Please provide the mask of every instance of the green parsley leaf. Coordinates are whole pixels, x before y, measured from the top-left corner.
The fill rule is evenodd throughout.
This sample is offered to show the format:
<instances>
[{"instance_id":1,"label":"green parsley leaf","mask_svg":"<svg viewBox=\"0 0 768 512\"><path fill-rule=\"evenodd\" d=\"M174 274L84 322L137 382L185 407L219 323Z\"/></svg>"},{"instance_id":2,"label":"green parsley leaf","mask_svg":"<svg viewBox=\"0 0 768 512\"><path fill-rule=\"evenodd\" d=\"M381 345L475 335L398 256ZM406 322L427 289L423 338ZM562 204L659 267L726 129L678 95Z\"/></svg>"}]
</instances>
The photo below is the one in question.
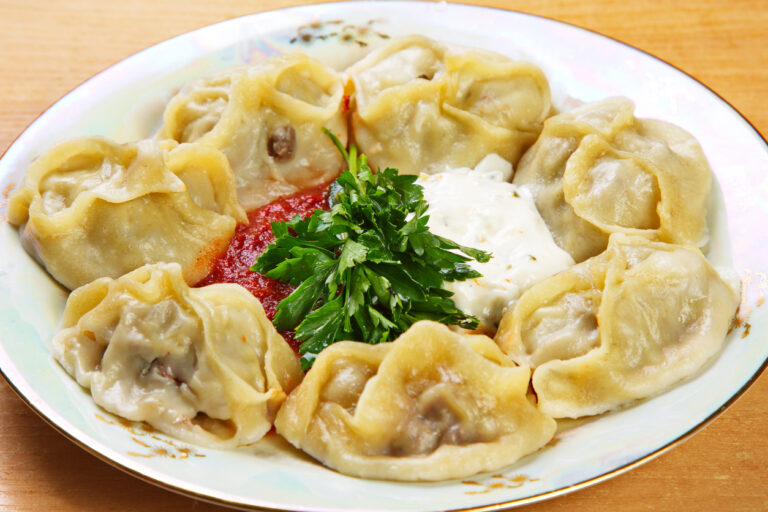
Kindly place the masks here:
<instances>
[{"instance_id":1,"label":"green parsley leaf","mask_svg":"<svg viewBox=\"0 0 768 512\"><path fill-rule=\"evenodd\" d=\"M396 169L387 168L374 173L365 154L360 154L353 143L348 151L330 131L324 130L344 157L348 168L329 186L329 210L317 210L306 220L297 216L289 221L272 223L275 240L250 269L299 287L278 305L274 323L279 330L296 329L296 339L303 341L300 347L302 367L307 370L321 351L334 342L346 339L374 343L392 341L416 321L427 319L471 329L478 326L477 319L458 310L450 298L453 294L442 287L444 282L470 279L481 276L467 264L470 260L489 261L491 254L459 244L431 233L427 226L427 204L415 175L400 175Z\"/></svg>"}]
</instances>

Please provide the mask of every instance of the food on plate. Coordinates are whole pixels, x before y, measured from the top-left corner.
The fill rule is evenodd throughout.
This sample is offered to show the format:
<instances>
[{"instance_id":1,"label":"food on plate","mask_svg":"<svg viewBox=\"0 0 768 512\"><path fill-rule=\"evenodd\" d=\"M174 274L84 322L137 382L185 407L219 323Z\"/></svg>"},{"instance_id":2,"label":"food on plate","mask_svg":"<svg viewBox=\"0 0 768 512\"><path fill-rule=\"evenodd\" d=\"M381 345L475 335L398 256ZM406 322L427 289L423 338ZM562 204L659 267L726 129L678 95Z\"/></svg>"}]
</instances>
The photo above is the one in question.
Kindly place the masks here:
<instances>
[{"instance_id":1,"label":"food on plate","mask_svg":"<svg viewBox=\"0 0 768 512\"><path fill-rule=\"evenodd\" d=\"M121 145L98 137L71 140L57 145L33 162L28 169L23 184L11 195L8 206L8 220L21 228L21 237L25 247L65 288L74 289L101 277L116 278L147 263L162 261L178 262L182 266L187 283L195 283L208 273L216 256L225 249L238 221L247 221L244 210L237 201L231 170L225 157L216 149L186 144L159 144L149 141Z\"/></svg>"},{"instance_id":2,"label":"food on plate","mask_svg":"<svg viewBox=\"0 0 768 512\"><path fill-rule=\"evenodd\" d=\"M495 333L503 313L512 307L520 294L535 283L572 265L574 260L555 244L527 189L508 183L512 170L511 164L497 155L493 154L483 159L474 169L464 168L454 169L431 175L422 175L417 182L424 190L424 197L429 205L426 212L429 217L427 225L432 232L461 244L484 250L492 254L490 260L483 262L470 260L466 263L480 275L472 279L446 282L444 288L454 294L451 298L459 309L478 318L482 330L491 334Z\"/></svg>"},{"instance_id":3,"label":"food on plate","mask_svg":"<svg viewBox=\"0 0 768 512\"><path fill-rule=\"evenodd\" d=\"M551 439L556 427L555 421L539 411L528 393L529 369L513 364L487 336L460 334L437 322L423 321L415 324L394 342L375 345L347 342L334 344L319 355L312 369L282 407L275 422L277 432L293 444L329 466L346 474L364 477L407 481L452 479L501 468L540 448Z\"/></svg>"},{"instance_id":4,"label":"food on plate","mask_svg":"<svg viewBox=\"0 0 768 512\"><path fill-rule=\"evenodd\" d=\"M157 429L188 442L217 447L237 446L258 441L271 427L275 414L288 393L303 378L297 357L266 317L259 301L239 285L219 284L191 289L184 281L179 264L156 264L144 266L117 279L101 278L72 292L67 302L60 331L53 339L53 355L79 384L90 390L95 402L106 410L133 421L145 421Z\"/></svg>"},{"instance_id":5,"label":"food on plate","mask_svg":"<svg viewBox=\"0 0 768 512\"><path fill-rule=\"evenodd\" d=\"M535 141L551 109L549 85L542 71L533 64L513 60L501 54L447 45L418 35L398 39L374 51L347 70L353 88L352 137L363 153L368 155L374 168L392 167L409 174L437 172L447 167L475 167L487 154L496 153L515 165L525 149Z\"/></svg>"},{"instance_id":6,"label":"food on plate","mask_svg":"<svg viewBox=\"0 0 768 512\"><path fill-rule=\"evenodd\" d=\"M353 476L408 481L453 479L502 468L547 444L555 433L556 419L600 414L659 393L700 371L722 346L739 302L739 284L729 269L714 269L705 257L711 172L698 142L681 129L661 121L636 118L631 100L614 97L553 116L547 79L535 65L413 36L389 42L341 73L302 54L283 55L200 79L184 87L165 108L160 130L153 139L120 145L95 136L58 145L34 162L9 202L8 219L20 227L26 249L72 292L52 348L55 357L104 409L193 443L221 448L257 442L275 425L277 433L329 467ZM242 277L248 267L260 274L257 288L270 312L243 285L204 283ZM228 246L238 223L247 224L246 209L263 223ZM302 341L296 355L286 339Z\"/></svg>"},{"instance_id":7,"label":"food on plate","mask_svg":"<svg viewBox=\"0 0 768 512\"><path fill-rule=\"evenodd\" d=\"M532 192L537 207L553 234L555 241L579 262L602 252L606 247L610 233L641 234L664 242L704 247L708 239L706 211L711 182L711 171L701 148L692 136L680 128L666 122L634 117L634 104L626 98L613 98L588 104L552 117L545 122L544 130L534 146L525 154L514 177L514 184L527 186Z\"/></svg>"},{"instance_id":8,"label":"food on plate","mask_svg":"<svg viewBox=\"0 0 768 512\"><path fill-rule=\"evenodd\" d=\"M514 310L504 317L495 341L516 362L534 367L532 382L541 410L557 418L599 414L634 400L655 395L697 372L721 348L739 303L738 279L727 270L721 275L696 248L649 241L643 237L631 237L619 233L612 235L606 251L536 285L523 294Z\"/></svg>"},{"instance_id":9,"label":"food on plate","mask_svg":"<svg viewBox=\"0 0 768 512\"><path fill-rule=\"evenodd\" d=\"M331 129L345 144L347 139L347 125L342 77L327 66L302 54L291 54L270 58L245 68L239 68L193 82L182 89L168 104L163 115L163 124L157 137L182 142L193 142L221 150L228 158L236 177L239 200L247 210L266 204L276 198L330 181L340 172L343 162L331 141L323 134L322 128Z\"/></svg>"},{"instance_id":10,"label":"food on plate","mask_svg":"<svg viewBox=\"0 0 768 512\"><path fill-rule=\"evenodd\" d=\"M349 153L332 133L327 132L348 164L348 169L329 186L329 211L316 210L310 218L295 217L290 221L271 224L275 240L250 268L271 277L299 287L278 304L274 322L280 331L296 328L296 338L303 341L300 347L303 369L309 368L319 352L336 341L350 339L370 343L390 342L418 320L435 320L465 328L477 328L477 319L458 310L442 286L444 281L460 281L481 276L465 263L473 258L486 262L491 255L434 235L428 230L426 213L427 205L414 175L402 175L390 168L374 173L368 165L365 155L357 156L357 147L351 143Z\"/></svg>"}]
</instances>

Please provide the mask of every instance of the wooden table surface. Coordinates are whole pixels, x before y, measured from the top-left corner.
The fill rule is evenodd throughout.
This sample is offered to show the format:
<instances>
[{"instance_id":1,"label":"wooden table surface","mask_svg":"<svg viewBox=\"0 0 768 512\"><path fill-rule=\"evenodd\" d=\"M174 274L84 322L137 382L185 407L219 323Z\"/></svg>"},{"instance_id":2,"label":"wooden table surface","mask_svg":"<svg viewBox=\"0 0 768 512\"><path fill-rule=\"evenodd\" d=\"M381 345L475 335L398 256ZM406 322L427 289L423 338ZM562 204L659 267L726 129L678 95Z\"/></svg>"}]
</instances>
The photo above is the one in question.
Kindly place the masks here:
<instances>
[{"instance_id":1,"label":"wooden table surface","mask_svg":"<svg viewBox=\"0 0 768 512\"><path fill-rule=\"evenodd\" d=\"M296 0L137 0L113 3L106 0L0 0L0 154L50 104L97 72L152 44L206 25L250 13L311 2ZM677 66L711 87L746 116L764 136L768 135L768 2L761 0L651 0L630 2L625 0L481 0L474 3L538 14L594 30L645 50ZM688 441L637 469L589 488L524 509L532 511L685 510L707 511L768 510L768 375L763 375L740 399L717 420ZM4 382L0 382L0 510L27 511L103 511L132 510L173 512L185 510L212 511L224 509L151 486L104 463L68 441L29 409Z\"/></svg>"}]
</instances>

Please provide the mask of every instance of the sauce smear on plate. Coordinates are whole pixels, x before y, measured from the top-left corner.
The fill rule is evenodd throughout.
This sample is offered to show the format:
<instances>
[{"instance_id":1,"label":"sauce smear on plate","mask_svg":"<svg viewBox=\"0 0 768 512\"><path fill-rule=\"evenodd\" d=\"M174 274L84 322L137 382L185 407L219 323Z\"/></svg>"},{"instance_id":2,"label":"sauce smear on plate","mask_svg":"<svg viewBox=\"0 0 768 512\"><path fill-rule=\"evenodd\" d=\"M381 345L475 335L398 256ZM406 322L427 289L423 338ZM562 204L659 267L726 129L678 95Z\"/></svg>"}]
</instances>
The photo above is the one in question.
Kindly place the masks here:
<instances>
[{"instance_id":1,"label":"sauce smear on plate","mask_svg":"<svg viewBox=\"0 0 768 512\"><path fill-rule=\"evenodd\" d=\"M227 249L217 260L210 274L195 286L199 287L217 283L236 283L242 285L261 301L267 316L271 321L276 313L277 305L295 289L289 284L274 280L250 269L254 262L274 240L270 222L291 220L295 215L308 218L315 209L327 209L328 184L309 189L288 197L281 198L248 213L249 225L238 225ZM301 342L294 339L294 331L280 332L296 352Z\"/></svg>"}]
</instances>

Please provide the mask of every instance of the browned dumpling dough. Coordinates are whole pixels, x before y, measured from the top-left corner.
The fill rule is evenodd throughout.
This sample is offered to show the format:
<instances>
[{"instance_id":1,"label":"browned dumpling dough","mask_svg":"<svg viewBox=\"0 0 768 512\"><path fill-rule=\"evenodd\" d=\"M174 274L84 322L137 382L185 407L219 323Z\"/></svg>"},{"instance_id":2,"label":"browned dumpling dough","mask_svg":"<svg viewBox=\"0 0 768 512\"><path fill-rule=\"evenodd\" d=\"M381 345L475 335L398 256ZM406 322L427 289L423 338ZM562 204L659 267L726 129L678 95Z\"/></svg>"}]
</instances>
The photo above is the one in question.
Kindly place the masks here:
<instances>
[{"instance_id":1,"label":"browned dumpling dough","mask_svg":"<svg viewBox=\"0 0 768 512\"><path fill-rule=\"evenodd\" d=\"M330 68L302 54L290 54L267 59L248 67L238 68L190 83L171 100L165 109L162 126L157 137L182 142L193 142L219 149L227 156L236 176L239 200L248 211L268 203L275 198L330 181L342 170L343 159L322 128L328 128L346 145L347 125L341 76Z\"/></svg>"},{"instance_id":2,"label":"browned dumpling dough","mask_svg":"<svg viewBox=\"0 0 768 512\"><path fill-rule=\"evenodd\" d=\"M535 141L542 128L542 121L550 114L551 104L548 82L540 69L533 64L517 61L496 53L450 46L420 36L411 36L396 40L376 50L348 69L354 96L351 124L354 140L376 168L394 167L407 174L439 172L449 167L474 167L487 155L494 152L515 165L523 152Z\"/></svg>"},{"instance_id":3,"label":"browned dumpling dough","mask_svg":"<svg viewBox=\"0 0 768 512\"><path fill-rule=\"evenodd\" d=\"M74 289L101 277L118 277L145 264L163 261L181 263L187 283L194 284L208 274L217 256L225 250L238 222L247 223L246 213L237 201L233 173L222 152L208 147L170 142L159 144L151 140L127 144L117 144L100 137L73 139L57 145L33 162L28 169L23 183L10 197L7 217L12 224L20 226L23 245L65 288Z\"/></svg>"},{"instance_id":4,"label":"browned dumpling dough","mask_svg":"<svg viewBox=\"0 0 768 512\"><path fill-rule=\"evenodd\" d=\"M527 367L516 367L487 336L459 334L436 322L420 321L393 342L375 345L353 342L338 342L321 352L302 384L291 394L278 414L275 424L277 431L295 446L342 473L369 478L409 481L447 480L501 468L538 449L551 439L555 430L554 420L538 411L527 391L530 372Z\"/></svg>"},{"instance_id":5,"label":"browned dumpling dough","mask_svg":"<svg viewBox=\"0 0 768 512\"><path fill-rule=\"evenodd\" d=\"M555 417L577 417L602 413L634 400L659 394L674 384L698 372L721 348L739 303L738 280L733 271L723 270L723 275L713 268L697 248L648 241L645 237L629 237L620 233L612 235L606 251L535 285L523 294L512 311L504 316L495 340L514 361L534 367L532 382L542 411Z\"/></svg>"},{"instance_id":6,"label":"browned dumpling dough","mask_svg":"<svg viewBox=\"0 0 768 512\"><path fill-rule=\"evenodd\" d=\"M297 357L266 316L260 302L241 286L234 284L216 284L200 288L189 288L182 278L181 269L177 264L155 264L142 267L118 279L102 278L73 291L66 304L61 329L53 341L53 355L78 383L89 389L96 403L108 411L133 421L145 421L157 429L188 442L217 447L235 446L255 442L268 432L277 411L289 391L300 382L302 375Z\"/></svg>"},{"instance_id":7,"label":"browned dumpling dough","mask_svg":"<svg viewBox=\"0 0 768 512\"><path fill-rule=\"evenodd\" d=\"M601 102L591 103L548 119L537 142L522 158L513 180L514 184L527 186L532 192L538 209L551 231L556 242L578 262L602 252L607 245L609 234L619 232L632 235L642 235L665 242L704 247L708 240L706 221L708 199L711 183L710 167L699 145L691 135L674 125L660 121L634 118L634 104L626 98L612 98Z\"/></svg>"}]
</instances>

